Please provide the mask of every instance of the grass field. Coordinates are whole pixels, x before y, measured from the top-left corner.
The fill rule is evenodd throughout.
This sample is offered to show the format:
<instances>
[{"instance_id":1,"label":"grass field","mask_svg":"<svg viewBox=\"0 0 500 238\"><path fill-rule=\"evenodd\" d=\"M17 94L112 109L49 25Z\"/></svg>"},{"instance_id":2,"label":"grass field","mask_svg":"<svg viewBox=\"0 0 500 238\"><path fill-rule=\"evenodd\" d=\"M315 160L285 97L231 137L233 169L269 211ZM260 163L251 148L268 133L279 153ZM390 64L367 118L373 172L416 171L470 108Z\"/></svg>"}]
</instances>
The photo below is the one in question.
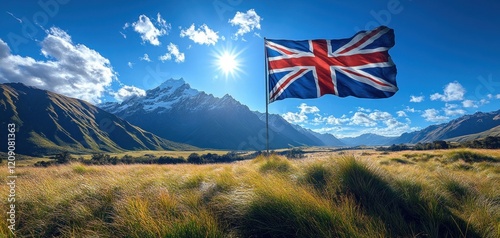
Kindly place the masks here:
<instances>
[{"instance_id":1,"label":"grass field","mask_svg":"<svg viewBox=\"0 0 500 238\"><path fill-rule=\"evenodd\" d=\"M79 163L45 168L23 167L17 169L16 194L16 236L21 237L493 237L500 238L500 150L471 150L381 152L372 150L310 153L304 159L290 160L278 156L264 157L228 164L193 165L189 164L169 165L141 165L85 166ZM9 237L5 211L0 222L0 236ZM2 185L0 192L5 198L9 189ZM0 176L7 178L7 169L0 170ZM2 199L3 207L7 210L7 199Z\"/></svg>"},{"instance_id":2,"label":"grass field","mask_svg":"<svg viewBox=\"0 0 500 238\"><path fill-rule=\"evenodd\" d=\"M210 153L220 155L226 154L231 151L217 150L208 150L186 151L170 151L164 150L160 151L144 150L139 151L131 151L115 153L106 153L112 157L117 156L115 157L121 158L126 155L134 157L139 157L149 155L157 157L165 156L176 157L174 158L181 157L187 159L189 155L193 153L204 154ZM50 156L42 157L38 157L24 156L24 155L19 158L16 158L16 166L20 167L31 166L40 161L53 161ZM70 154L74 158L78 158L91 159L92 154ZM1 158L7 158L6 153L0 153Z\"/></svg>"}]
</instances>

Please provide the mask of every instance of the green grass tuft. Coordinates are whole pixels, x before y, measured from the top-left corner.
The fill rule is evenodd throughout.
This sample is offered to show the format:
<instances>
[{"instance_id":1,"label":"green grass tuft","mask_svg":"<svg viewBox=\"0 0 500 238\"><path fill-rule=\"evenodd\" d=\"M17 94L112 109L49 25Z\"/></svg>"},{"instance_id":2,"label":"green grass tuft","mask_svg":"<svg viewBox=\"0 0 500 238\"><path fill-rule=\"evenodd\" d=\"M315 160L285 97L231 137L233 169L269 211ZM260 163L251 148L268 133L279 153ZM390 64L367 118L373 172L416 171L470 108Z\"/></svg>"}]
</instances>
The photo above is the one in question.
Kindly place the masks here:
<instances>
[{"instance_id":1,"label":"green grass tuft","mask_svg":"<svg viewBox=\"0 0 500 238\"><path fill-rule=\"evenodd\" d=\"M455 162L459 160L461 160L468 163L489 162L499 162L500 160L497 158L479 153L470 151L468 150L460 150L456 151L453 151L449 153L448 153L447 157L445 161L448 162Z\"/></svg>"},{"instance_id":2,"label":"green grass tuft","mask_svg":"<svg viewBox=\"0 0 500 238\"><path fill-rule=\"evenodd\" d=\"M333 178L333 173L332 168L327 168L325 164L323 163L315 163L305 168L304 174L303 178L306 183L311 185L318 190L321 191L325 190Z\"/></svg>"},{"instance_id":3,"label":"green grass tuft","mask_svg":"<svg viewBox=\"0 0 500 238\"><path fill-rule=\"evenodd\" d=\"M286 158L275 155L270 155L272 156L267 157L264 162L260 165L260 171L264 173L273 171L275 172L286 173L291 171L292 170L292 166L289 160L286 159Z\"/></svg>"}]
</instances>

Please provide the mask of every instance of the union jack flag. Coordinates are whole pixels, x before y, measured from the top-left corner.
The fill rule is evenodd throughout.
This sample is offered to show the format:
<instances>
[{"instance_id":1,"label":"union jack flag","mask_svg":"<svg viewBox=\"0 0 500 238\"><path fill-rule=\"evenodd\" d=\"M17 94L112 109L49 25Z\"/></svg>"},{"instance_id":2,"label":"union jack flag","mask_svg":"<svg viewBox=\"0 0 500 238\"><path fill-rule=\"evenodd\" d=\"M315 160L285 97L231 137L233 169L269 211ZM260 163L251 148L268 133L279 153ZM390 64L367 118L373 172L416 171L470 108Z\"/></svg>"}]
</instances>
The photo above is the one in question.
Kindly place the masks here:
<instances>
[{"instance_id":1,"label":"union jack flag","mask_svg":"<svg viewBox=\"0 0 500 238\"><path fill-rule=\"evenodd\" d=\"M396 67L387 51L395 45L393 29L381 26L371 31L361 31L351 38L330 40L306 40L298 41L265 39L266 55L268 62L269 94L269 102L290 98L317 98L327 94L333 94L341 97L352 96L360 98L385 98L390 97L398 91L396 80Z\"/></svg>"}]
</instances>

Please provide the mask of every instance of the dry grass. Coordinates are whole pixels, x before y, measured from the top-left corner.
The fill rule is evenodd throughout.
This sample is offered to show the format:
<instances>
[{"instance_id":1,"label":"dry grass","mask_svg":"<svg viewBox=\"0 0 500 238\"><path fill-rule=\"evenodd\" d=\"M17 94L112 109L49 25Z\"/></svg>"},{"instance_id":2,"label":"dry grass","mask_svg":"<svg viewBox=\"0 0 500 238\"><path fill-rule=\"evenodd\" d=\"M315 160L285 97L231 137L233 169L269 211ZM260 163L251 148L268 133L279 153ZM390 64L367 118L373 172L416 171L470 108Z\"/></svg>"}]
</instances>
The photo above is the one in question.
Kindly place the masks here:
<instances>
[{"instance_id":1,"label":"dry grass","mask_svg":"<svg viewBox=\"0 0 500 238\"><path fill-rule=\"evenodd\" d=\"M166 151L168 150L161 151L145 150L142 150L138 151L131 151L115 153L108 153L111 157L115 156L119 158L124 157L122 156L128 155L134 157L139 157L147 155L151 155L157 157L165 156L176 157L182 157L187 159L189 155L193 153L204 154L210 153L219 155L223 155L228 153L230 151L216 150L208 150L186 151ZM92 154L86 154L82 155L71 155L76 158L81 157L85 159L90 159L92 156Z\"/></svg>"},{"instance_id":2,"label":"dry grass","mask_svg":"<svg viewBox=\"0 0 500 238\"><path fill-rule=\"evenodd\" d=\"M17 214L17 236L22 237L500 237L500 172L499 165L500 151L482 150L467 150L468 153L444 151L397 152L386 154L375 151L350 151L341 156L336 152L325 152L299 160L290 161L276 156L228 164L196 165L143 165L87 166L76 164L45 168L24 167L18 168L16 208ZM0 236L8 236L6 219L1 219ZM459 159L464 155L474 158L496 158L492 160ZM6 186L1 186L0 194L8 194ZM6 170L0 170L0 176L7 177Z\"/></svg>"}]
</instances>

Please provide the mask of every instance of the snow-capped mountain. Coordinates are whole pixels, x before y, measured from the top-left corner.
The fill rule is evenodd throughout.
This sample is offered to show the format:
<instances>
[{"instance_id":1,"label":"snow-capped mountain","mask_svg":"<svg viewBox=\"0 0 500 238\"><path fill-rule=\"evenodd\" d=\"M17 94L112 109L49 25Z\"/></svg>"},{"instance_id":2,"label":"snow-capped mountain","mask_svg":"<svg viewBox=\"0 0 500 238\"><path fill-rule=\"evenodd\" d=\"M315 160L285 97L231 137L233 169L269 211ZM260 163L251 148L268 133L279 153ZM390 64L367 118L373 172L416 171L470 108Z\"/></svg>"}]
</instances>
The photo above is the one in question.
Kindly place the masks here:
<instances>
[{"instance_id":1,"label":"snow-capped mountain","mask_svg":"<svg viewBox=\"0 0 500 238\"><path fill-rule=\"evenodd\" d=\"M265 122L259 118L262 114L251 112L248 107L240 103L229 95L220 98L192 88L182 79L169 79L156 88L147 91L145 97L134 97L120 103L107 103L99 105L99 107L158 135L169 140L185 143L204 148L227 149L242 149L261 150L265 148ZM281 126L270 126L270 148L285 148L290 146L313 145L328 145L313 135L305 135L277 115L271 115L278 118Z\"/></svg>"}]
</instances>

